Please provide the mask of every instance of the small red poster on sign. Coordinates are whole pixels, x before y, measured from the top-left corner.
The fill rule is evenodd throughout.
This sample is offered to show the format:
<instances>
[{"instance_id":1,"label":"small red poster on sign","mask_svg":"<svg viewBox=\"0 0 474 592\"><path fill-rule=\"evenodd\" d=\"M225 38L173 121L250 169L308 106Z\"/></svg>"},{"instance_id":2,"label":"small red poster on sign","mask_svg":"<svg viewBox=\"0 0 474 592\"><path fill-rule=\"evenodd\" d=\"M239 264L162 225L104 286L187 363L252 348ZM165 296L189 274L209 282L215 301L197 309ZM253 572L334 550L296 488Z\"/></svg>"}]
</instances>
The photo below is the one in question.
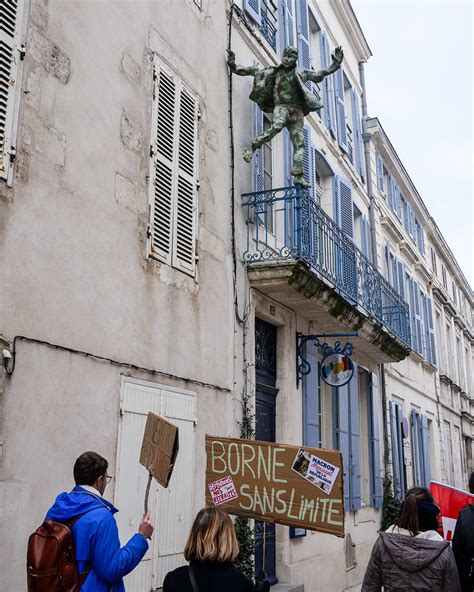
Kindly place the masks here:
<instances>
[{"instance_id":1,"label":"small red poster on sign","mask_svg":"<svg viewBox=\"0 0 474 592\"><path fill-rule=\"evenodd\" d=\"M218 505L230 500L235 499L238 497L231 475L223 478L208 485L214 505Z\"/></svg>"}]
</instances>

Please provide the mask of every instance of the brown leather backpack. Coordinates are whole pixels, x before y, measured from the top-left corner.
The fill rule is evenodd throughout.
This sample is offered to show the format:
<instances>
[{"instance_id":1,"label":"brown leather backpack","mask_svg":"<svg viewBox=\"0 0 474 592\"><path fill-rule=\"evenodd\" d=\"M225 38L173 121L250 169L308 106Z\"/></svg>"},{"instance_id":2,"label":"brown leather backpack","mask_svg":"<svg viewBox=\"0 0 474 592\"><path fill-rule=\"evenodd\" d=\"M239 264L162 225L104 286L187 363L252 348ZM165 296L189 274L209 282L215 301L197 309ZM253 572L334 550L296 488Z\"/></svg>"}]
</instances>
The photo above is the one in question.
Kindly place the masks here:
<instances>
[{"instance_id":1,"label":"brown leather backpack","mask_svg":"<svg viewBox=\"0 0 474 592\"><path fill-rule=\"evenodd\" d=\"M81 516L79 516L66 524L63 524L49 520L44 521L29 538L27 554L27 576L28 592L79 592L91 568L87 567L83 574L79 574L75 557L71 529L73 525Z\"/></svg>"}]
</instances>

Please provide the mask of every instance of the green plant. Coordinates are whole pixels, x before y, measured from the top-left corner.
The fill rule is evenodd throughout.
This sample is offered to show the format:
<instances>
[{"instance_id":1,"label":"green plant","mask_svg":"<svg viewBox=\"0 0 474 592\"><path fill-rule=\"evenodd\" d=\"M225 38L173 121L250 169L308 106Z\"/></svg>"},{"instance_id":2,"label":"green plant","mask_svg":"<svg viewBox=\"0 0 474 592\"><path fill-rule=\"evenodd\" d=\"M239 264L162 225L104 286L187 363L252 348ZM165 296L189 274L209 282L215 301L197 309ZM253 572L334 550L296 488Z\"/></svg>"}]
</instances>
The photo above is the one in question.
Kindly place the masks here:
<instances>
[{"instance_id":1,"label":"green plant","mask_svg":"<svg viewBox=\"0 0 474 592\"><path fill-rule=\"evenodd\" d=\"M389 526L393 525L398 518L400 513L400 502L395 497L393 492L392 479L388 474L383 481L383 492L382 515L381 531L385 531Z\"/></svg>"},{"instance_id":2,"label":"green plant","mask_svg":"<svg viewBox=\"0 0 474 592\"><path fill-rule=\"evenodd\" d=\"M236 562L236 567L243 573L252 580L254 580L254 564L255 542L253 529L250 526L249 519L247 518L238 516L235 521L235 529L240 548L240 552Z\"/></svg>"}]
</instances>

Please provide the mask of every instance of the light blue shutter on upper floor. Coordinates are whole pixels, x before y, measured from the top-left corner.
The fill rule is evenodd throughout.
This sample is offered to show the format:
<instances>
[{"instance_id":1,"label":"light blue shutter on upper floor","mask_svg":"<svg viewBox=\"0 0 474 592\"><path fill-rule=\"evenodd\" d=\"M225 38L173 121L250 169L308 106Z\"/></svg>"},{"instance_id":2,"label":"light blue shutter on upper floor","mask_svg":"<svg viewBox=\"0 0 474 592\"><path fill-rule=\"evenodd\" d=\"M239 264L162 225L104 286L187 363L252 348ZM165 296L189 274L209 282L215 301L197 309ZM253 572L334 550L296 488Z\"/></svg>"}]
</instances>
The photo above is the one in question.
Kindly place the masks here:
<instances>
[{"instance_id":1,"label":"light blue shutter on upper floor","mask_svg":"<svg viewBox=\"0 0 474 592\"><path fill-rule=\"evenodd\" d=\"M336 126L334 100L334 86L333 75L329 75L323 79L322 83L323 87L324 116L326 125L330 130L334 137L336 137ZM321 30L320 37L320 50L322 67L327 68L330 64L330 51L328 38L325 32Z\"/></svg>"},{"instance_id":2,"label":"light blue shutter on upper floor","mask_svg":"<svg viewBox=\"0 0 474 592\"><path fill-rule=\"evenodd\" d=\"M311 67L310 30L309 28L308 9L308 0L296 0L297 10L298 49L298 62L300 67L304 69L310 69ZM305 85L312 91L312 83L308 80Z\"/></svg>"},{"instance_id":3,"label":"light blue shutter on upper floor","mask_svg":"<svg viewBox=\"0 0 474 592\"><path fill-rule=\"evenodd\" d=\"M341 66L334 74L334 82L336 106L337 132L338 142L341 148L346 152L348 151L347 140L347 136L344 99L344 85L343 70Z\"/></svg>"},{"instance_id":4,"label":"light blue shutter on upper floor","mask_svg":"<svg viewBox=\"0 0 474 592\"><path fill-rule=\"evenodd\" d=\"M370 482L371 494L371 503L376 508L382 508L382 491L381 474L380 451L379 416L378 385L378 376L374 373L370 373L369 398L368 411L369 439L370 437L369 450Z\"/></svg>"},{"instance_id":5,"label":"light blue shutter on upper floor","mask_svg":"<svg viewBox=\"0 0 474 592\"><path fill-rule=\"evenodd\" d=\"M370 231L369 222L366 216L362 215L360 219L361 227L361 249L363 254L370 259Z\"/></svg>"},{"instance_id":6,"label":"light blue shutter on upper floor","mask_svg":"<svg viewBox=\"0 0 474 592\"><path fill-rule=\"evenodd\" d=\"M403 299L406 299L405 286L405 267L404 262L397 258L397 285L399 294L401 295Z\"/></svg>"},{"instance_id":7,"label":"light blue shutter on upper floor","mask_svg":"<svg viewBox=\"0 0 474 592\"><path fill-rule=\"evenodd\" d=\"M351 88L352 119L353 122L354 136L355 168L362 179L365 178L365 165L363 157L363 143L361 123L361 116L359 104L359 99L357 94L353 88Z\"/></svg>"},{"instance_id":8,"label":"light blue shutter on upper floor","mask_svg":"<svg viewBox=\"0 0 474 592\"><path fill-rule=\"evenodd\" d=\"M432 309L432 302L431 297L425 296L424 301L425 314L424 315L425 326L426 346L426 355L429 362L434 366L436 365L436 355L435 344L434 327Z\"/></svg>"},{"instance_id":9,"label":"light blue shutter on upper floor","mask_svg":"<svg viewBox=\"0 0 474 592\"><path fill-rule=\"evenodd\" d=\"M354 216L353 211L352 184L348 180L340 176L336 176L336 186L337 188L335 210L335 218L338 225L350 238L354 238Z\"/></svg>"},{"instance_id":10,"label":"light blue shutter on upper floor","mask_svg":"<svg viewBox=\"0 0 474 592\"><path fill-rule=\"evenodd\" d=\"M309 190L311 196L314 200L315 192L315 181L314 148L311 139L311 133L309 125L304 125L303 131L305 143L305 147L303 161L303 174L304 178L311 186Z\"/></svg>"},{"instance_id":11,"label":"light blue shutter on upper floor","mask_svg":"<svg viewBox=\"0 0 474 592\"><path fill-rule=\"evenodd\" d=\"M261 148L255 151L253 159L253 169L254 187L254 191L264 191L264 174L263 149ZM263 132L263 113L256 103L253 106L254 128L254 137Z\"/></svg>"},{"instance_id":12,"label":"light blue shutter on upper floor","mask_svg":"<svg viewBox=\"0 0 474 592\"><path fill-rule=\"evenodd\" d=\"M377 184L377 188L380 192L384 193L384 179L383 164L383 160L380 154L378 152L376 155L376 166Z\"/></svg>"},{"instance_id":13,"label":"light blue shutter on upper floor","mask_svg":"<svg viewBox=\"0 0 474 592\"><path fill-rule=\"evenodd\" d=\"M261 0L244 0L244 9L251 18L259 25L261 24Z\"/></svg>"},{"instance_id":14,"label":"light blue shutter on upper floor","mask_svg":"<svg viewBox=\"0 0 474 592\"><path fill-rule=\"evenodd\" d=\"M393 179L391 175L388 175L387 197L389 207L393 210L394 210L394 189L395 191L394 183Z\"/></svg>"},{"instance_id":15,"label":"light blue shutter on upper floor","mask_svg":"<svg viewBox=\"0 0 474 592\"><path fill-rule=\"evenodd\" d=\"M319 448L321 444L320 437L320 416L319 412L320 404L320 383L318 350L314 343L310 341L306 341L305 346L305 357L311 367L311 372L303 377L303 445Z\"/></svg>"},{"instance_id":16,"label":"light blue shutter on upper floor","mask_svg":"<svg viewBox=\"0 0 474 592\"><path fill-rule=\"evenodd\" d=\"M292 4L293 0L282 0L281 5L281 10L283 25L281 28L284 34L282 49L283 52L284 46L295 46L294 33L294 17L293 6Z\"/></svg>"}]
</instances>

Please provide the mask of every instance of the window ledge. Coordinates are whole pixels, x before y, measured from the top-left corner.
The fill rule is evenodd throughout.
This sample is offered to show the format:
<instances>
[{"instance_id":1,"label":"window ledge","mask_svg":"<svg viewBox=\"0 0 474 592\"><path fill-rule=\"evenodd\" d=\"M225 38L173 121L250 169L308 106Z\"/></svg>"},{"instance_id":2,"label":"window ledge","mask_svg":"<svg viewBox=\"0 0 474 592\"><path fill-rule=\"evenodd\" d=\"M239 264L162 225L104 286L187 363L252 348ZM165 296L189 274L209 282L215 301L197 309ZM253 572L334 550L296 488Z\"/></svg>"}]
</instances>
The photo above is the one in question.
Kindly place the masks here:
<instances>
[{"instance_id":1,"label":"window ledge","mask_svg":"<svg viewBox=\"0 0 474 592\"><path fill-rule=\"evenodd\" d=\"M388 235L397 243L401 243L404 239L404 235L401 231L389 216L385 216L381 218L381 223L383 228Z\"/></svg>"},{"instance_id":2,"label":"window ledge","mask_svg":"<svg viewBox=\"0 0 474 592\"><path fill-rule=\"evenodd\" d=\"M431 281L431 274L429 271L422 262L418 261L420 262L415 263L414 268L417 271L419 276L427 283Z\"/></svg>"},{"instance_id":3,"label":"window ledge","mask_svg":"<svg viewBox=\"0 0 474 592\"><path fill-rule=\"evenodd\" d=\"M419 258L418 254L416 250L412 244L406 240L401 240L399 243L400 250L405 256L408 261L413 264L419 263Z\"/></svg>"}]
</instances>

